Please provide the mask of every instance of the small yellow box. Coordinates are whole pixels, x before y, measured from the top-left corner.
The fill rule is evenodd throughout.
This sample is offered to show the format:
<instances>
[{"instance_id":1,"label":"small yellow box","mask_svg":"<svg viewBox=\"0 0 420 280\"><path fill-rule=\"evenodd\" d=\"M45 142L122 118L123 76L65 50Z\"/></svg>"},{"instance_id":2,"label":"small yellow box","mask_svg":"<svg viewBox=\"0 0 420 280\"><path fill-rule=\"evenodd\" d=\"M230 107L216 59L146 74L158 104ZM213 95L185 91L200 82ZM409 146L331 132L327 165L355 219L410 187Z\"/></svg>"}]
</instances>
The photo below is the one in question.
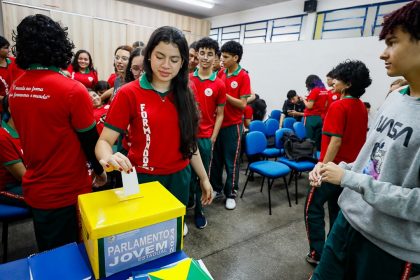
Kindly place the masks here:
<instances>
[{"instance_id":1,"label":"small yellow box","mask_svg":"<svg viewBox=\"0 0 420 280\"><path fill-rule=\"evenodd\" d=\"M140 185L140 193L129 197L122 197L122 188L80 195L78 199L82 223L82 234L87 253L96 279L103 278L118 272L156 259L183 249L183 221L186 210L184 205L178 200L164 187L157 181Z\"/></svg>"}]
</instances>

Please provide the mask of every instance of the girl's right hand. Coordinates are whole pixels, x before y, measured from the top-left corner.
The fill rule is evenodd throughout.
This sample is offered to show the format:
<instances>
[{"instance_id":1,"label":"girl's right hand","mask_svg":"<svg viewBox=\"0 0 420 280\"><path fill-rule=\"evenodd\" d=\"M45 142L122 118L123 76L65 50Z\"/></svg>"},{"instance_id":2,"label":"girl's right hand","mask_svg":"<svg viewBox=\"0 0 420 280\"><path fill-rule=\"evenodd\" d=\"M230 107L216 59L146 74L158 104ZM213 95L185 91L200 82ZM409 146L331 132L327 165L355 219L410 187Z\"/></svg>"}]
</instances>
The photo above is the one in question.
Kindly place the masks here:
<instances>
[{"instance_id":1,"label":"girl's right hand","mask_svg":"<svg viewBox=\"0 0 420 280\"><path fill-rule=\"evenodd\" d=\"M129 159L124 155L119 152L116 153L111 155L107 158L98 160L103 167L106 172L110 172L115 170L124 171L129 174L132 170L132 165Z\"/></svg>"},{"instance_id":2,"label":"girl's right hand","mask_svg":"<svg viewBox=\"0 0 420 280\"><path fill-rule=\"evenodd\" d=\"M322 168L323 164L324 163L318 162L313 169L309 174L309 181L311 186L314 187L318 187L320 186L322 182L320 179L321 178L320 169Z\"/></svg>"}]
</instances>

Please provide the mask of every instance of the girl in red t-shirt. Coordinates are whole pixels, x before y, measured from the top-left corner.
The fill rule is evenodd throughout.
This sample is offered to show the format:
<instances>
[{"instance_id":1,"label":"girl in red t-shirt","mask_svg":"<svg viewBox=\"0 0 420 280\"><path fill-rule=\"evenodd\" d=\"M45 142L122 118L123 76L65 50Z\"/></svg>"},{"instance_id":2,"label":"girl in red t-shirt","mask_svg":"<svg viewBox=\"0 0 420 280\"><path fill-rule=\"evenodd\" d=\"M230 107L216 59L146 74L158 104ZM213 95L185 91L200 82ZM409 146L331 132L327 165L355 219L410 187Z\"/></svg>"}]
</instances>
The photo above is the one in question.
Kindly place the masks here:
<instances>
[{"instance_id":1,"label":"girl in red t-shirt","mask_svg":"<svg viewBox=\"0 0 420 280\"><path fill-rule=\"evenodd\" d=\"M116 170L130 172L135 165L140 182L159 181L176 197L186 205L188 201L189 187L191 174L189 161L199 177L203 195L202 199L203 205L210 204L212 199L212 189L198 150L195 137L198 124L198 114L194 97L188 87L188 46L185 38L181 31L173 27L166 26L157 29L151 36L145 50L144 73L139 80L135 80L123 86L112 103L106 119L105 126L96 147L96 155L107 171ZM127 130L128 124L132 133L130 150L127 157L118 152L114 154L111 149L120 134Z\"/></svg>"},{"instance_id":2,"label":"girl in red t-shirt","mask_svg":"<svg viewBox=\"0 0 420 280\"><path fill-rule=\"evenodd\" d=\"M80 82L88 89L93 89L98 81L98 77L97 72L94 68L91 56L89 52L85 50L80 50L76 52L71 64L67 69L69 73L71 78Z\"/></svg>"}]
</instances>

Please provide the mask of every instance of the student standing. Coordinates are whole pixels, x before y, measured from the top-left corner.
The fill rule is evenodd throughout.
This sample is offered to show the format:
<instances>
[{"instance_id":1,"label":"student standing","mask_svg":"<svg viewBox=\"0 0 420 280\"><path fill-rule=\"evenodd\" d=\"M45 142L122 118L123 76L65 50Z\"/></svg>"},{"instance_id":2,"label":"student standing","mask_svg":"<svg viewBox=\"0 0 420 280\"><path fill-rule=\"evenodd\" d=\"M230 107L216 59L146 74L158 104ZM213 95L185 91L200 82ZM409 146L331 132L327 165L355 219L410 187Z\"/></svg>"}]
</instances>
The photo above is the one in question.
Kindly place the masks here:
<instances>
[{"instance_id":1,"label":"student standing","mask_svg":"<svg viewBox=\"0 0 420 280\"><path fill-rule=\"evenodd\" d=\"M67 69L69 73L71 78L80 82L88 89L93 89L98 81L98 76L96 71L93 66L93 62L91 56L89 52L85 50L80 50L76 52L71 64Z\"/></svg>"},{"instance_id":2,"label":"student standing","mask_svg":"<svg viewBox=\"0 0 420 280\"><path fill-rule=\"evenodd\" d=\"M385 63L388 76L403 76L409 85L396 91L388 97L376 114L376 118L369 132L366 142L353 163L325 164L310 177L313 186L318 186L318 180L341 186L343 190L338 201L341 210L327 239L320 262L311 279L406 279L419 273L420 263L420 130L419 114L420 102L420 1L413 1L385 17L379 39L385 39L386 47L380 57Z\"/></svg>"},{"instance_id":3,"label":"student standing","mask_svg":"<svg viewBox=\"0 0 420 280\"><path fill-rule=\"evenodd\" d=\"M185 38L181 31L172 27L165 26L155 30L151 36L145 49L144 73L140 78L123 86L114 100L108 113L104 128L96 147L96 153L102 165L109 170L118 170L128 172L135 166L140 183L158 181L163 185L179 200L186 206L188 202L189 188L191 176L190 162L198 176L203 193L201 199L203 205L211 204L212 196L210 183L197 148L196 135L198 124L198 115L196 103L193 95L188 86L188 46ZM112 150L112 146L120 134L124 133L130 124L131 146L127 157L118 152L114 154ZM186 229L184 224L184 234Z\"/></svg>"},{"instance_id":4,"label":"student standing","mask_svg":"<svg viewBox=\"0 0 420 280\"><path fill-rule=\"evenodd\" d=\"M18 68L15 62L15 58L9 56L10 48L10 44L4 37L0 36L0 104L5 96L9 94L10 87L14 80L18 78L24 71ZM2 111L2 106L0 106L0 114Z\"/></svg>"},{"instance_id":5,"label":"student standing","mask_svg":"<svg viewBox=\"0 0 420 280\"><path fill-rule=\"evenodd\" d=\"M195 41L189 45L189 58L188 67L189 73L193 73L196 69L198 65L199 62L198 61L197 50L198 52L197 46L197 42Z\"/></svg>"},{"instance_id":6,"label":"student standing","mask_svg":"<svg viewBox=\"0 0 420 280\"><path fill-rule=\"evenodd\" d=\"M328 97L328 93L324 85L319 77L315 75L309 75L307 78L305 83L309 93L306 99L302 99L305 105L304 115L304 119L307 137L313 140L316 144L317 150L320 150L321 146L322 117L324 114L327 102Z\"/></svg>"},{"instance_id":7,"label":"student standing","mask_svg":"<svg viewBox=\"0 0 420 280\"><path fill-rule=\"evenodd\" d=\"M333 81L334 91L342 93L339 99L331 105L323 123L320 160L315 169L319 169L320 165L330 162L339 163L342 161L350 162L354 161L358 153L365 142L368 120L367 112L363 103L359 98L365 93L365 89L372 83L369 75L369 71L363 63L359 61L346 61L335 67L333 71ZM325 182L318 188L312 187L309 191L306 199L304 215L310 250L305 259L312 264L317 264L321 257L325 239L324 204L328 201L330 228L332 227L337 216L339 209L337 201L342 190L335 185Z\"/></svg>"},{"instance_id":8,"label":"student standing","mask_svg":"<svg viewBox=\"0 0 420 280\"><path fill-rule=\"evenodd\" d=\"M8 108L8 95L3 100L3 112L4 112L0 129L0 202L6 204L24 207L28 207L24 201L22 186L22 178L26 171L26 168L23 161L23 153L18 134L15 127Z\"/></svg>"},{"instance_id":9,"label":"student standing","mask_svg":"<svg viewBox=\"0 0 420 280\"><path fill-rule=\"evenodd\" d=\"M200 113L199 128L198 127L197 142L198 146L205 170L209 175L209 170L213 146L217 138L223 120L224 112L224 108L226 101L226 93L225 84L217 77L217 73L213 71L213 66L216 54L219 50L218 42L208 37L200 39L197 43L199 67L190 76L190 81L194 84L195 90L195 95L198 105ZM198 228L202 229L207 225L207 221L204 215L200 200L201 192L198 186L198 178L194 171L192 174L190 191L196 194L195 205L195 223Z\"/></svg>"},{"instance_id":10,"label":"student standing","mask_svg":"<svg viewBox=\"0 0 420 280\"><path fill-rule=\"evenodd\" d=\"M242 46L237 41L229 41L224 44L221 49L222 55L222 60L225 70L221 75L222 82L224 81L226 89L226 98L227 102L225 107L224 116L220 132L214 146L213 157L210 176L213 188L217 192L223 192L226 197L225 209L232 210L237 206L235 200L238 188L239 174L240 145L242 132L242 123L243 111L247 104L247 99L251 94L250 80L246 71L239 65L243 52ZM226 181L224 185L222 181L223 168L226 167Z\"/></svg>"},{"instance_id":11,"label":"student standing","mask_svg":"<svg viewBox=\"0 0 420 280\"><path fill-rule=\"evenodd\" d=\"M24 18L17 28L16 39L16 62L19 67L27 70L15 83L9 95L10 108L16 128L20 136L27 170L23 177L22 184L25 200L32 210L36 239L40 251L51 249L78 240L79 227L77 203L78 195L90 192L92 187L92 179L89 174L86 162L89 161L93 167L95 184L102 185L106 182L106 174L94 155L94 149L98 136L93 115L92 104L85 86L64 76L60 69L66 69L72 56L73 45L67 36L66 30L47 16L38 14Z\"/></svg>"}]
</instances>

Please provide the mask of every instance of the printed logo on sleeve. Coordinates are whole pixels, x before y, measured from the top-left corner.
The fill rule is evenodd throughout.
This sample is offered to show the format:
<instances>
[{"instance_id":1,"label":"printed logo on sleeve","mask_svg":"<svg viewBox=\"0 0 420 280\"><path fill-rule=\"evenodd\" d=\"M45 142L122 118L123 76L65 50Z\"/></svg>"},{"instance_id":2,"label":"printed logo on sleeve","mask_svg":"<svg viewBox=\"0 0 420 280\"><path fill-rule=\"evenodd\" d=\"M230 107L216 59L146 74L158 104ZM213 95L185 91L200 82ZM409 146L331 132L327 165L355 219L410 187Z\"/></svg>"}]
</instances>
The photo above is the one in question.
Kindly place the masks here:
<instances>
[{"instance_id":1,"label":"printed logo on sleeve","mask_svg":"<svg viewBox=\"0 0 420 280\"><path fill-rule=\"evenodd\" d=\"M206 88L204 92L205 95L209 97L212 96L213 92L214 91L210 88Z\"/></svg>"},{"instance_id":2,"label":"printed logo on sleeve","mask_svg":"<svg viewBox=\"0 0 420 280\"><path fill-rule=\"evenodd\" d=\"M235 89L236 88L238 87L238 82L236 81L232 81L231 84L231 88Z\"/></svg>"},{"instance_id":3,"label":"printed logo on sleeve","mask_svg":"<svg viewBox=\"0 0 420 280\"><path fill-rule=\"evenodd\" d=\"M336 94L335 96L334 94L332 97L333 100L336 100L337 98Z\"/></svg>"},{"instance_id":4,"label":"printed logo on sleeve","mask_svg":"<svg viewBox=\"0 0 420 280\"><path fill-rule=\"evenodd\" d=\"M89 82L92 82L93 81L93 77L88 77Z\"/></svg>"}]
</instances>

